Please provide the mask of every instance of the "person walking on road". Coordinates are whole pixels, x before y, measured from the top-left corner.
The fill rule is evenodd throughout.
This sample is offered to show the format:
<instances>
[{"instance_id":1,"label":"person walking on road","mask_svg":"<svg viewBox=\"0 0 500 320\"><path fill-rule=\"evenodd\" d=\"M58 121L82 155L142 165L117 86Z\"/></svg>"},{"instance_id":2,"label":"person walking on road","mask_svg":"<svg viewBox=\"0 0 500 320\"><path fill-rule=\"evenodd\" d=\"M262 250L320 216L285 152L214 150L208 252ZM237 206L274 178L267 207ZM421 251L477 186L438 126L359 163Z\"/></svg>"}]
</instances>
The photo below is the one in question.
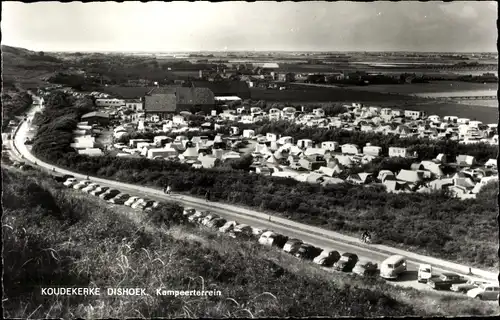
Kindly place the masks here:
<instances>
[{"instance_id":1,"label":"person walking on road","mask_svg":"<svg viewBox=\"0 0 500 320\"><path fill-rule=\"evenodd\" d=\"M207 191L205 195L206 202L208 202L210 199L210 191Z\"/></svg>"},{"instance_id":2,"label":"person walking on road","mask_svg":"<svg viewBox=\"0 0 500 320\"><path fill-rule=\"evenodd\" d=\"M171 188L169 184L166 188L166 194L170 195L171 191Z\"/></svg>"}]
</instances>

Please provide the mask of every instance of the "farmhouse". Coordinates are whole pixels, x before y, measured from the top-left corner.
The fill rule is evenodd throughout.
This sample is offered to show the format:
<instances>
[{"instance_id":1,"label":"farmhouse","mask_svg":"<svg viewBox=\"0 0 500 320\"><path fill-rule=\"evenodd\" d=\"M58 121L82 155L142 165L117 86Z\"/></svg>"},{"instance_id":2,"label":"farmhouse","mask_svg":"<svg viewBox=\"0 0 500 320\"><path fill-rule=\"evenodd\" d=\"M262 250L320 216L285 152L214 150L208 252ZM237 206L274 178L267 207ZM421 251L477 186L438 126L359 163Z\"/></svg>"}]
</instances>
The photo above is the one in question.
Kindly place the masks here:
<instances>
[{"instance_id":1,"label":"farmhouse","mask_svg":"<svg viewBox=\"0 0 500 320\"><path fill-rule=\"evenodd\" d=\"M198 88L194 87L190 88L181 87L176 89L176 107L177 111L202 111L209 114L215 105L214 93L210 89L206 88Z\"/></svg>"},{"instance_id":2,"label":"farmhouse","mask_svg":"<svg viewBox=\"0 0 500 320\"><path fill-rule=\"evenodd\" d=\"M149 118L155 116L159 118L159 120L163 120L168 118L176 112L176 97L175 93L166 93L162 94L154 94L145 96L145 107L144 105L145 112L145 116Z\"/></svg>"}]
</instances>

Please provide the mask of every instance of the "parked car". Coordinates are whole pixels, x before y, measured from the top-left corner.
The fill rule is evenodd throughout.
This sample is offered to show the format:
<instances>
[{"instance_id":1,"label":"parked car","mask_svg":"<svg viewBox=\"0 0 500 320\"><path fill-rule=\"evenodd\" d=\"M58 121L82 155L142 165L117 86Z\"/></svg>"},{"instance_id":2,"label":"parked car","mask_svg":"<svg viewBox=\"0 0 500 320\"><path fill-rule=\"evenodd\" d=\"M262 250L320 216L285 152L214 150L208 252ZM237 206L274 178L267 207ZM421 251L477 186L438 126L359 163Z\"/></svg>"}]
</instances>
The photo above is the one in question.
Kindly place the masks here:
<instances>
[{"instance_id":1,"label":"parked car","mask_svg":"<svg viewBox=\"0 0 500 320\"><path fill-rule=\"evenodd\" d=\"M376 276L378 272L378 264L370 261L358 261L352 270L352 272L361 276Z\"/></svg>"},{"instance_id":2,"label":"parked car","mask_svg":"<svg viewBox=\"0 0 500 320\"><path fill-rule=\"evenodd\" d=\"M500 293L500 289L498 285L489 283L487 284L482 284L476 288L472 289L467 292L467 296L477 299L482 300L493 300L498 299L498 297Z\"/></svg>"},{"instance_id":3,"label":"parked car","mask_svg":"<svg viewBox=\"0 0 500 320\"><path fill-rule=\"evenodd\" d=\"M335 262L336 262L340 259L340 255L339 251L326 249L321 252L321 254L314 258L313 262L317 264L322 266L329 267L333 266Z\"/></svg>"},{"instance_id":4,"label":"parked car","mask_svg":"<svg viewBox=\"0 0 500 320\"><path fill-rule=\"evenodd\" d=\"M79 182L73 186L73 189L78 190L80 190L84 188L92 183L90 180L84 180Z\"/></svg>"},{"instance_id":5,"label":"parked car","mask_svg":"<svg viewBox=\"0 0 500 320\"><path fill-rule=\"evenodd\" d=\"M79 181L75 178L70 178L66 180L63 184L65 186L70 188L77 184L78 182Z\"/></svg>"},{"instance_id":6,"label":"parked car","mask_svg":"<svg viewBox=\"0 0 500 320\"><path fill-rule=\"evenodd\" d=\"M280 234L278 234L272 231L267 231L263 233L262 234L258 241L260 244L270 246L275 246L279 248L283 248L283 247L286 243L288 241L288 237Z\"/></svg>"},{"instance_id":7,"label":"parked car","mask_svg":"<svg viewBox=\"0 0 500 320\"><path fill-rule=\"evenodd\" d=\"M252 235L256 238L258 239L264 232L268 231L267 229L252 227Z\"/></svg>"},{"instance_id":8,"label":"parked car","mask_svg":"<svg viewBox=\"0 0 500 320\"><path fill-rule=\"evenodd\" d=\"M82 189L80 190L85 193L89 193L99 187L100 186L96 183L92 183L88 185Z\"/></svg>"},{"instance_id":9,"label":"parked car","mask_svg":"<svg viewBox=\"0 0 500 320\"><path fill-rule=\"evenodd\" d=\"M136 209L142 204L146 202L146 201L150 201L148 200L150 199L140 198L130 206L132 207L130 208Z\"/></svg>"},{"instance_id":10,"label":"parked car","mask_svg":"<svg viewBox=\"0 0 500 320\"><path fill-rule=\"evenodd\" d=\"M298 251L300 247L303 243L303 241L299 239L293 238L294 239L289 239L286 243L283 248L283 251L289 253L293 255Z\"/></svg>"},{"instance_id":11,"label":"parked car","mask_svg":"<svg viewBox=\"0 0 500 320\"><path fill-rule=\"evenodd\" d=\"M137 205L136 209L143 210L155 208L159 206L159 202L152 200L145 200Z\"/></svg>"},{"instance_id":12,"label":"parked car","mask_svg":"<svg viewBox=\"0 0 500 320\"><path fill-rule=\"evenodd\" d=\"M223 233L227 233L231 231L238 223L235 221L227 221L223 226L219 228L219 231Z\"/></svg>"},{"instance_id":13,"label":"parked car","mask_svg":"<svg viewBox=\"0 0 500 320\"><path fill-rule=\"evenodd\" d=\"M245 239L251 238L252 234L252 230L250 226L245 224L238 224L233 228L232 233L235 236L241 238L247 238Z\"/></svg>"},{"instance_id":14,"label":"parked car","mask_svg":"<svg viewBox=\"0 0 500 320\"><path fill-rule=\"evenodd\" d=\"M226 219L222 218L216 218L209 221L206 226L210 228L214 228L218 229L224 225L227 222Z\"/></svg>"},{"instance_id":15,"label":"parked car","mask_svg":"<svg viewBox=\"0 0 500 320\"><path fill-rule=\"evenodd\" d=\"M195 213L196 211L196 209L192 208L185 208L183 211L183 215L185 216L189 216Z\"/></svg>"},{"instance_id":16,"label":"parked car","mask_svg":"<svg viewBox=\"0 0 500 320\"><path fill-rule=\"evenodd\" d=\"M101 186L97 188L90 192L91 195L98 196L110 189L109 187L105 187Z\"/></svg>"},{"instance_id":17,"label":"parked car","mask_svg":"<svg viewBox=\"0 0 500 320\"><path fill-rule=\"evenodd\" d=\"M466 293L470 290L478 287L483 284L487 284L487 282L486 281L476 280L469 279L466 283L458 284L452 284L450 288L451 291L457 292Z\"/></svg>"},{"instance_id":18,"label":"parked car","mask_svg":"<svg viewBox=\"0 0 500 320\"><path fill-rule=\"evenodd\" d=\"M310 244L302 243L295 254L295 256L298 258L306 260L312 260L319 255L320 255L323 250Z\"/></svg>"},{"instance_id":19,"label":"parked car","mask_svg":"<svg viewBox=\"0 0 500 320\"><path fill-rule=\"evenodd\" d=\"M358 256L356 254L350 253L344 253L337 262L335 262L334 266L333 266L335 270L339 271L348 272L352 271L358 260Z\"/></svg>"},{"instance_id":20,"label":"parked car","mask_svg":"<svg viewBox=\"0 0 500 320\"><path fill-rule=\"evenodd\" d=\"M429 279L427 282L430 287L436 290L449 290L453 284L459 284L466 283L467 279L457 274L453 273L443 273L437 278Z\"/></svg>"},{"instance_id":21,"label":"parked car","mask_svg":"<svg viewBox=\"0 0 500 320\"><path fill-rule=\"evenodd\" d=\"M407 267L406 258L400 255L393 255L388 258L381 263L380 268L380 276L385 279L397 279L402 273L407 271Z\"/></svg>"},{"instance_id":22,"label":"parked car","mask_svg":"<svg viewBox=\"0 0 500 320\"><path fill-rule=\"evenodd\" d=\"M425 283L430 279L432 278L432 266L429 264L420 264L418 271L417 281L420 283Z\"/></svg>"},{"instance_id":23,"label":"parked car","mask_svg":"<svg viewBox=\"0 0 500 320\"><path fill-rule=\"evenodd\" d=\"M125 194L121 193L108 200L108 202L115 204L123 204L131 197L129 194Z\"/></svg>"},{"instance_id":24,"label":"parked car","mask_svg":"<svg viewBox=\"0 0 500 320\"><path fill-rule=\"evenodd\" d=\"M206 214L206 215L201 222L202 225L207 226L208 222L209 222L214 219L219 217L215 214L211 213L207 211Z\"/></svg>"},{"instance_id":25,"label":"parked car","mask_svg":"<svg viewBox=\"0 0 500 320\"><path fill-rule=\"evenodd\" d=\"M108 200L114 197L120 193L120 191L116 189L110 189L108 190L100 195L99 194L99 198L106 200Z\"/></svg>"},{"instance_id":26,"label":"parked car","mask_svg":"<svg viewBox=\"0 0 500 320\"><path fill-rule=\"evenodd\" d=\"M192 215L188 217L188 221L194 223L199 222L199 220L204 218L203 214L202 213L197 211L198 212L196 212Z\"/></svg>"},{"instance_id":27,"label":"parked car","mask_svg":"<svg viewBox=\"0 0 500 320\"><path fill-rule=\"evenodd\" d=\"M128 206L132 206L136 201L140 199L140 198L136 196L134 196L130 197L127 201L125 201L124 205Z\"/></svg>"}]
</instances>

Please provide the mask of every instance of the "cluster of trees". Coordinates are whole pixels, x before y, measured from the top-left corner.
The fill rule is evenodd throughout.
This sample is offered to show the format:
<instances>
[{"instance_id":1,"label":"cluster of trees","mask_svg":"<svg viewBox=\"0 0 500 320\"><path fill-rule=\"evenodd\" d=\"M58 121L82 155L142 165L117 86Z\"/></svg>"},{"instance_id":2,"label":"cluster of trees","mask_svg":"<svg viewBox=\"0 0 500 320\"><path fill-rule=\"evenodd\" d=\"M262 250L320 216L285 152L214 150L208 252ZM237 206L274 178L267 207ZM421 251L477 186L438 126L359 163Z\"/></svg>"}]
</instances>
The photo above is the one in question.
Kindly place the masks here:
<instances>
[{"instance_id":1,"label":"cluster of trees","mask_svg":"<svg viewBox=\"0 0 500 320\"><path fill-rule=\"evenodd\" d=\"M100 84L100 79L95 78L85 77L83 75L75 74L68 74L59 72L48 79L49 82L57 84L61 84L65 86L68 86L76 90L81 91L91 91L95 90L100 87L101 83Z\"/></svg>"},{"instance_id":2,"label":"cluster of trees","mask_svg":"<svg viewBox=\"0 0 500 320\"><path fill-rule=\"evenodd\" d=\"M435 256L467 262L479 266L493 266L496 262L495 255L496 249L488 238L496 230L491 222L497 215L496 184L480 193L477 199L462 201L451 199L444 193L420 194L388 194L383 186L377 185L367 187L344 184L324 186L298 182L292 179L271 177L247 173L247 165L252 161L249 157L227 166L211 169L194 169L186 164L160 160L115 158L111 157L90 157L77 154L68 149L69 140L66 135L71 133L80 114L76 105L55 108L52 104L59 99L50 98L46 111L51 121L40 126L42 133L35 140L33 150L37 155L57 165L82 173L130 183L161 188L167 184L171 185L174 191L199 196L210 190L213 200L246 205L284 215L293 220L347 233L356 233L365 228L373 230L378 241L383 243L410 246L421 252L431 252ZM351 142L368 138L358 133L333 131L330 140ZM375 164L381 168L386 166L407 165L402 159L400 163L382 162ZM427 145L430 151L442 150L452 152L451 147ZM266 128L274 132L286 123L272 123ZM382 143L385 136L372 135L370 142ZM298 136L304 129L294 128Z\"/></svg>"},{"instance_id":3,"label":"cluster of trees","mask_svg":"<svg viewBox=\"0 0 500 320\"><path fill-rule=\"evenodd\" d=\"M4 133L10 121L15 119L16 116L19 116L29 109L33 102L31 96L26 92L15 89L2 93L2 130Z\"/></svg>"}]
</instances>

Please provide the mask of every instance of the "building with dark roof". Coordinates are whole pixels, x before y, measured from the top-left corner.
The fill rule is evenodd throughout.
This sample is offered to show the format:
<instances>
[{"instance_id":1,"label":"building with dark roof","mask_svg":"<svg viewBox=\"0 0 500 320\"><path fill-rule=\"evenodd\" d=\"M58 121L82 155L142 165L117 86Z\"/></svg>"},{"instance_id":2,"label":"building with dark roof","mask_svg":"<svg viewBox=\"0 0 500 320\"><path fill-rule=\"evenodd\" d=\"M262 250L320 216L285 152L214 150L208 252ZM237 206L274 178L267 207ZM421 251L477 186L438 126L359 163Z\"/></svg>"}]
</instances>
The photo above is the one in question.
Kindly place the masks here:
<instances>
[{"instance_id":1,"label":"building with dark roof","mask_svg":"<svg viewBox=\"0 0 500 320\"><path fill-rule=\"evenodd\" d=\"M157 115L161 120L166 119L170 115L175 114L176 110L176 96L175 91L171 93L158 93L147 95L145 96L144 109L146 117Z\"/></svg>"},{"instance_id":2,"label":"building with dark roof","mask_svg":"<svg viewBox=\"0 0 500 320\"><path fill-rule=\"evenodd\" d=\"M207 115L214 108L215 102L214 93L208 88L183 87L181 88L177 88L176 93L176 101L177 111L188 111L194 113L200 111L204 111Z\"/></svg>"},{"instance_id":3,"label":"building with dark roof","mask_svg":"<svg viewBox=\"0 0 500 320\"><path fill-rule=\"evenodd\" d=\"M250 99L251 96L249 87L247 83L243 81L212 81L214 82L199 80L195 80L191 82L193 88L207 88L211 90L215 96L237 96L243 99Z\"/></svg>"}]
</instances>

